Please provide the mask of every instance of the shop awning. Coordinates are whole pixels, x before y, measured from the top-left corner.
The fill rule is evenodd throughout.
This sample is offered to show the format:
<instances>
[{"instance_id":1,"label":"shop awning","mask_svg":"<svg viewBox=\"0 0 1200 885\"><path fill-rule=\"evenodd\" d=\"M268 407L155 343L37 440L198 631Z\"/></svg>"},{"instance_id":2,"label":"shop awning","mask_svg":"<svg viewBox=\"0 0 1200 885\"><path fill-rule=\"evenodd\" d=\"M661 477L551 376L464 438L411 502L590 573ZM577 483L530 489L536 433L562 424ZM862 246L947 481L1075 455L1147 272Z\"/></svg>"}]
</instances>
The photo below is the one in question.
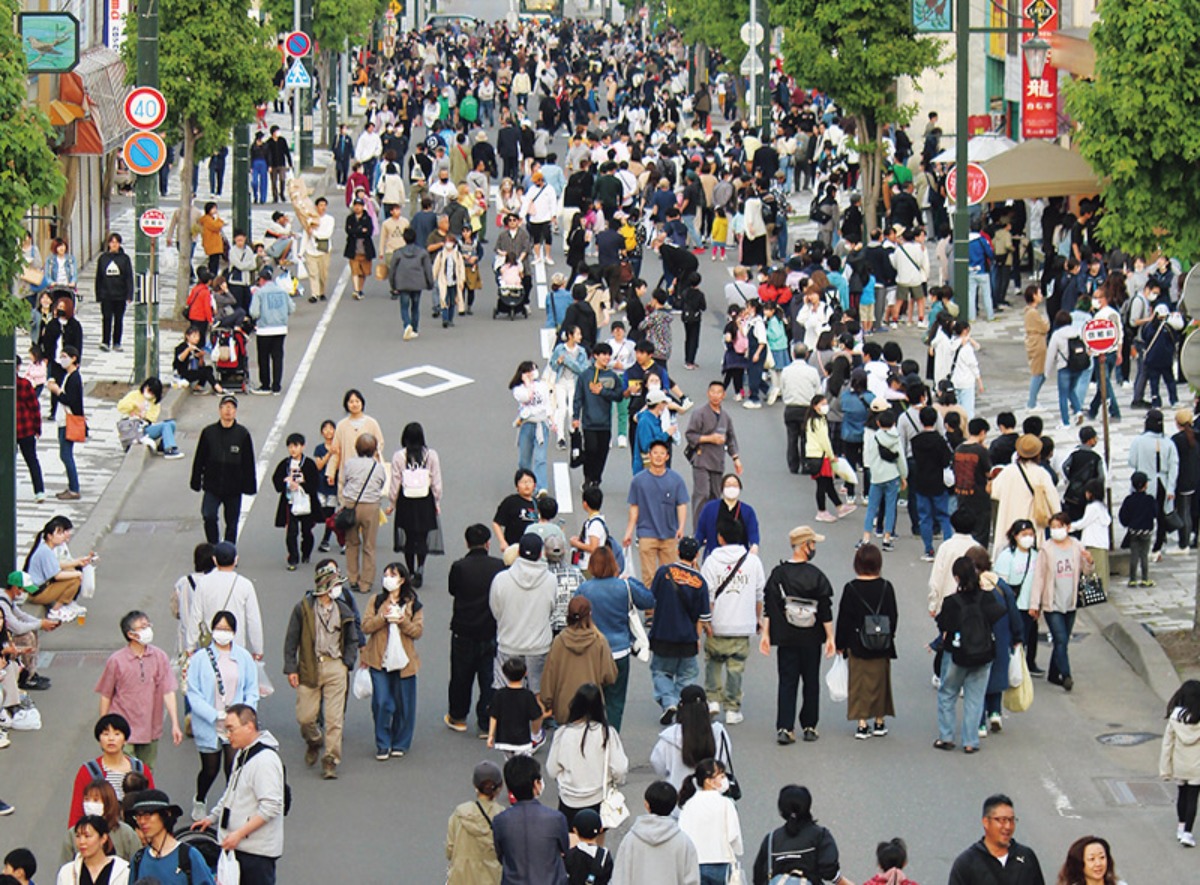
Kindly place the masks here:
<instances>
[{"instance_id":1,"label":"shop awning","mask_svg":"<svg viewBox=\"0 0 1200 885\"><path fill-rule=\"evenodd\" d=\"M120 147L130 130L124 118L124 101L130 88L125 82L126 67L117 53L105 47L98 47L84 53L74 71L60 77L58 102L53 102L50 111L52 119L57 123L66 124L70 109L82 110L82 116L74 120L75 131L74 144L61 152L76 155L101 155Z\"/></svg>"},{"instance_id":2,"label":"shop awning","mask_svg":"<svg viewBox=\"0 0 1200 885\"><path fill-rule=\"evenodd\" d=\"M991 158L1011 149L1018 143L1002 135L994 133L985 133L968 139L968 161L973 162L980 162ZM944 150L933 158L934 163L956 163L956 148L955 137L942 137L940 144Z\"/></svg>"},{"instance_id":3,"label":"shop awning","mask_svg":"<svg viewBox=\"0 0 1200 885\"><path fill-rule=\"evenodd\" d=\"M979 164L988 173L989 187L985 198L987 202L1095 194L1099 192L1101 185L1100 179L1088 162L1077 153L1049 141L1030 140Z\"/></svg>"}]
</instances>

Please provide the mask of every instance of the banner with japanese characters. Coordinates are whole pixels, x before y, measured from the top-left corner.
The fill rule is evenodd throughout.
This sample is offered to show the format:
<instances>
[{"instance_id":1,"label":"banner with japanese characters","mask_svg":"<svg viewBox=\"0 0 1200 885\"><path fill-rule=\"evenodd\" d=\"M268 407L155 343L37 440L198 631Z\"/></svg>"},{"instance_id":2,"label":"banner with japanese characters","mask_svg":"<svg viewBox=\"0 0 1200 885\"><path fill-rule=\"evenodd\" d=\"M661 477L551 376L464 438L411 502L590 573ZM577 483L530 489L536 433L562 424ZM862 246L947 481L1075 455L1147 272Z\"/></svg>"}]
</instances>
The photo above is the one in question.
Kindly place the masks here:
<instances>
[{"instance_id":1,"label":"banner with japanese characters","mask_svg":"<svg viewBox=\"0 0 1200 885\"><path fill-rule=\"evenodd\" d=\"M1032 79L1022 57L1022 78L1021 127L1023 139L1052 139L1057 137L1059 96L1057 71L1052 65L1052 56L1040 80ZM1030 30L1036 25L1043 36L1058 29L1058 0L1032 0L1023 7L1023 27ZM1033 38L1032 32L1022 34L1022 42Z\"/></svg>"}]
</instances>

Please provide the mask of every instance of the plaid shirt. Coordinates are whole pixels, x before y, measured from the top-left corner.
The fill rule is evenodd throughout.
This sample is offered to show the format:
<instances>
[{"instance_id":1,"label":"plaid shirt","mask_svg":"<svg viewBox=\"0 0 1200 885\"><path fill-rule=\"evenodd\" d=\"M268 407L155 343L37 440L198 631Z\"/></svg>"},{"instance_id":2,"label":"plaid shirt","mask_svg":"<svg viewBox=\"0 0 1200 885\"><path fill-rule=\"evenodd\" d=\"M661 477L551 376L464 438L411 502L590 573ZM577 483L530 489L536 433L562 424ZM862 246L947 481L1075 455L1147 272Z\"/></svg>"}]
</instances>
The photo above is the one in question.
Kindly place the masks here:
<instances>
[{"instance_id":1,"label":"plaid shirt","mask_svg":"<svg viewBox=\"0 0 1200 885\"><path fill-rule=\"evenodd\" d=\"M18 377L17 382L16 439L21 439L40 436L42 427L39 402L32 386L27 379Z\"/></svg>"}]
</instances>

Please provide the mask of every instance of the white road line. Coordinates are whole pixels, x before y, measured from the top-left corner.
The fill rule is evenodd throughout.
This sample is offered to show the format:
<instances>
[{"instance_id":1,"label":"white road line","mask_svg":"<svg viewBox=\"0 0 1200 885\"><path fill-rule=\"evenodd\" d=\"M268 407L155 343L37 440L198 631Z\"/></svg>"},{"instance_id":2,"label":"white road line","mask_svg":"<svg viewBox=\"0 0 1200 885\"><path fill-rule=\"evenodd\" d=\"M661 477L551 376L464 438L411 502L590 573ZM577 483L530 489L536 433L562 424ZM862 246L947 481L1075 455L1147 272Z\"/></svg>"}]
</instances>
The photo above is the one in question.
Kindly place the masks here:
<instances>
[{"instance_id":1,"label":"white road line","mask_svg":"<svg viewBox=\"0 0 1200 885\"><path fill-rule=\"evenodd\" d=\"M261 489L276 450L279 445L303 387L350 277L349 267L345 266L339 277L325 309L311 336L309 344L298 366L275 420L261 449L256 467L257 485ZM258 495L244 497L238 528L240 536Z\"/></svg>"},{"instance_id":2,"label":"white road line","mask_svg":"<svg viewBox=\"0 0 1200 885\"><path fill-rule=\"evenodd\" d=\"M570 469L569 464L565 462L553 462L553 467L555 491L555 500L557 501L560 515L573 513L573 505Z\"/></svg>"},{"instance_id":3,"label":"white road line","mask_svg":"<svg viewBox=\"0 0 1200 885\"><path fill-rule=\"evenodd\" d=\"M1041 779L1043 787L1053 797L1055 809L1059 816L1070 819L1079 819L1079 815L1072 813L1074 810L1069 798L1056 781L1054 772L1052 768L1049 773L1042 775Z\"/></svg>"},{"instance_id":4,"label":"white road line","mask_svg":"<svg viewBox=\"0 0 1200 885\"><path fill-rule=\"evenodd\" d=\"M546 273L544 264L534 264L534 276L536 284L538 305L539 309L545 310L548 290Z\"/></svg>"}]
</instances>

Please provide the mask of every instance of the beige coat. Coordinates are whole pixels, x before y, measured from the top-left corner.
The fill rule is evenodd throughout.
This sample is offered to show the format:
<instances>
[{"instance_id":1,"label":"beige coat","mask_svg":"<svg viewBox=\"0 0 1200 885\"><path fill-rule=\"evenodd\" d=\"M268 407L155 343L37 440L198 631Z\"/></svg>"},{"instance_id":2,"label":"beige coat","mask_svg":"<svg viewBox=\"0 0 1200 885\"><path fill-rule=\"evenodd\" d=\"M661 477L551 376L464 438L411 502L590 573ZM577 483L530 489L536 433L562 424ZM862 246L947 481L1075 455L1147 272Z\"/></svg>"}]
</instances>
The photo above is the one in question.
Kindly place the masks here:
<instances>
[{"instance_id":1,"label":"beige coat","mask_svg":"<svg viewBox=\"0 0 1200 885\"><path fill-rule=\"evenodd\" d=\"M1047 334L1050 328L1049 320L1037 307L1027 306L1024 313L1025 349L1031 375L1044 375L1047 352Z\"/></svg>"},{"instance_id":2,"label":"beige coat","mask_svg":"<svg viewBox=\"0 0 1200 885\"><path fill-rule=\"evenodd\" d=\"M1022 477L1017 464L1005 465L992 482L991 497L999 503L994 529L993 557L998 556L1000 551L1008 545L1007 530L1016 519L1032 519L1033 496ZM1021 462L1031 486L1045 488L1052 514L1061 510L1061 500L1048 471L1035 463Z\"/></svg>"},{"instance_id":3,"label":"beige coat","mask_svg":"<svg viewBox=\"0 0 1200 885\"><path fill-rule=\"evenodd\" d=\"M433 263L432 271L439 294L439 304L445 307L449 284L446 277L447 252L443 249L438 251ZM463 294L465 290L465 265L461 252L455 249L453 256L455 278L458 293L457 297L456 310L461 311L465 305Z\"/></svg>"},{"instance_id":4,"label":"beige coat","mask_svg":"<svg viewBox=\"0 0 1200 885\"><path fill-rule=\"evenodd\" d=\"M1200 783L1200 724L1186 724L1173 716L1168 719L1162 743L1159 767L1161 777L1174 779L1192 784Z\"/></svg>"},{"instance_id":5,"label":"beige coat","mask_svg":"<svg viewBox=\"0 0 1200 885\"><path fill-rule=\"evenodd\" d=\"M494 820L495 816L505 810L504 806L494 800L479 799L475 801L465 802L456 807L449 820L446 847L446 855L449 865L447 885L499 885L502 874L502 867L496 856L491 825L488 819Z\"/></svg>"},{"instance_id":6,"label":"beige coat","mask_svg":"<svg viewBox=\"0 0 1200 885\"><path fill-rule=\"evenodd\" d=\"M367 666L376 669L382 669L388 641L390 623L376 609L376 604L379 594L375 594L372 598L362 618L362 630L367 636L367 643L360 651L360 661ZM405 617L399 623L402 645L409 662L401 671L401 679L416 675L420 668L420 660L414 641L422 637L423 631L423 610L417 609L414 613L414 603L411 601L404 606Z\"/></svg>"}]
</instances>

